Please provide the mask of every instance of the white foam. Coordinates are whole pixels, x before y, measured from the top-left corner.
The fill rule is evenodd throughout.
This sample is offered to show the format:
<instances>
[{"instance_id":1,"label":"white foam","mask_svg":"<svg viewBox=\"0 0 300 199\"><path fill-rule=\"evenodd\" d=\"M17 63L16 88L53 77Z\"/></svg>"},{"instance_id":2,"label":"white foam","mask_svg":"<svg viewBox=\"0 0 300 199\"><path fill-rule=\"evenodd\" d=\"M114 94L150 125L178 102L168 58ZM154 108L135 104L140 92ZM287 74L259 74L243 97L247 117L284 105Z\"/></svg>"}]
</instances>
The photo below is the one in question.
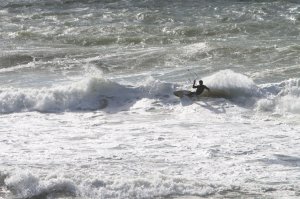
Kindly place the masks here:
<instances>
[{"instance_id":1,"label":"white foam","mask_svg":"<svg viewBox=\"0 0 300 199\"><path fill-rule=\"evenodd\" d=\"M120 109L128 108L130 106L136 101L143 98L156 98L169 97L173 90L173 85L169 83L165 83L154 80L150 78L147 82L142 85L135 87L127 85L122 85L106 79L93 77L85 77L83 80L65 85L57 85L50 88L45 87L40 89L14 88L13 87L0 89L0 113L7 113L25 111L56 112L61 111L88 110L95 110L107 107L111 109L111 111L117 111Z\"/></svg>"},{"instance_id":2,"label":"white foam","mask_svg":"<svg viewBox=\"0 0 300 199\"><path fill-rule=\"evenodd\" d=\"M199 53L206 51L207 51L208 47L207 43L195 43L193 44L187 45L181 48L181 50L185 53L189 55Z\"/></svg>"},{"instance_id":3,"label":"white foam","mask_svg":"<svg viewBox=\"0 0 300 199\"><path fill-rule=\"evenodd\" d=\"M299 103L300 95L300 80L298 79L290 79L280 83L269 85L264 86L264 90L266 93L266 98L261 99L257 103L257 109L260 111L267 111L277 113L283 115L287 113L289 113L300 114L300 101Z\"/></svg>"},{"instance_id":4,"label":"white foam","mask_svg":"<svg viewBox=\"0 0 300 199\"><path fill-rule=\"evenodd\" d=\"M253 81L253 80L246 76L242 74L237 73L231 70L222 70L210 76L204 78L204 84L208 86L211 90L211 93L210 93L206 95L212 96L228 98L247 97L257 97L261 95L261 91L260 90Z\"/></svg>"},{"instance_id":5,"label":"white foam","mask_svg":"<svg viewBox=\"0 0 300 199\"><path fill-rule=\"evenodd\" d=\"M153 176L150 178L135 178L129 179L121 178L113 180L86 179L82 178L76 183L72 180L61 177L55 175L51 177L40 178L27 171L18 171L8 176L4 181L9 191L13 193L17 197L22 198L43 197L58 194L67 196L72 195L87 198L146 198L163 197L187 195L207 196L222 190L232 190L232 188L219 185L213 185L197 182L192 180L188 180L184 178L163 176Z\"/></svg>"},{"instance_id":6,"label":"white foam","mask_svg":"<svg viewBox=\"0 0 300 199\"><path fill-rule=\"evenodd\" d=\"M273 100L266 99L262 99L258 101L257 104L257 109L260 111L273 111L275 106L275 105Z\"/></svg>"},{"instance_id":7,"label":"white foam","mask_svg":"<svg viewBox=\"0 0 300 199\"><path fill-rule=\"evenodd\" d=\"M174 90L174 85L170 83L162 82L158 80L156 80L152 77L150 76L144 81L142 85L138 86L142 89L145 89L148 95L153 97L157 96L161 96L168 95L172 94Z\"/></svg>"},{"instance_id":8,"label":"white foam","mask_svg":"<svg viewBox=\"0 0 300 199\"><path fill-rule=\"evenodd\" d=\"M112 87L116 86L112 83L107 82L102 79L91 78L91 79L81 81L81 82L68 85L56 86L51 88L31 89L9 88L1 89L0 98L1 103L0 106L0 111L3 113L11 112L28 111L50 111L48 112L57 111L69 110L76 109L95 109L100 103L96 101L101 92L101 88L105 89L109 83Z\"/></svg>"},{"instance_id":9,"label":"white foam","mask_svg":"<svg viewBox=\"0 0 300 199\"><path fill-rule=\"evenodd\" d=\"M12 193L18 197L23 198L39 197L39 196L51 194L56 193L60 193L70 195L77 195L77 189L73 182L69 180L65 179L48 179L48 181L42 181L37 177L33 175L29 172L20 171L15 173L11 175L7 178L5 179L5 183L8 188Z\"/></svg>"}]
</instances>

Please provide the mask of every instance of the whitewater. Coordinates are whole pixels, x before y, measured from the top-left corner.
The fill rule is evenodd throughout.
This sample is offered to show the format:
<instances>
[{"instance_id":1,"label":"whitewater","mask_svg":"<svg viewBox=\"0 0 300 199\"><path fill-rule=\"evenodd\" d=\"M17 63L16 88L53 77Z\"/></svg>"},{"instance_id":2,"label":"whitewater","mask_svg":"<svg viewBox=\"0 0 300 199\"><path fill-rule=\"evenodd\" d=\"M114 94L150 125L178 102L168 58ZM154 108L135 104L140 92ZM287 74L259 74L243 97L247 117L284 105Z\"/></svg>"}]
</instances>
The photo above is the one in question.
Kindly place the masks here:
<instances>
[{"instance_id":1,"label":"whitewater","mask_svg":"<svg viewBox=\"0 0 300 199\"><path fill-rule=\"evenodd\" d=\"M300 198L300 39L300 1L226 1L190 0L186 1L130 0L101 1L97 0L10 0L0 2L0 198L15 199L149 199L260 198ZM201 79L209 89L196 98L176 97L172 92L180 90L194 91L192 81Z\"/></svg>"}]
</instances>

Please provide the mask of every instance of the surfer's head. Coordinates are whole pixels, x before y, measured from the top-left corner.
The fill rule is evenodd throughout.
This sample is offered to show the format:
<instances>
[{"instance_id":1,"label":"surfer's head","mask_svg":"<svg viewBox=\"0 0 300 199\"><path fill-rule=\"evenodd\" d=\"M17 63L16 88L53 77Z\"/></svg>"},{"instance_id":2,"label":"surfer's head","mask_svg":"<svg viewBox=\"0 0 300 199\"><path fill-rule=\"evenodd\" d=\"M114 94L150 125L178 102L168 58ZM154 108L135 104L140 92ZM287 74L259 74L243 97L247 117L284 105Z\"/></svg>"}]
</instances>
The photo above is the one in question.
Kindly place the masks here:
<instances>
[{"instance_id":1,"label":"surfer's head","mask_svg":"<svg viewBox=\"0 0 300 199\"><path fill-rule=\"evenodd\" d=\"M203 85L203 81L201 79L199 82L200 85Z\"/></svg>"}]
</instances>

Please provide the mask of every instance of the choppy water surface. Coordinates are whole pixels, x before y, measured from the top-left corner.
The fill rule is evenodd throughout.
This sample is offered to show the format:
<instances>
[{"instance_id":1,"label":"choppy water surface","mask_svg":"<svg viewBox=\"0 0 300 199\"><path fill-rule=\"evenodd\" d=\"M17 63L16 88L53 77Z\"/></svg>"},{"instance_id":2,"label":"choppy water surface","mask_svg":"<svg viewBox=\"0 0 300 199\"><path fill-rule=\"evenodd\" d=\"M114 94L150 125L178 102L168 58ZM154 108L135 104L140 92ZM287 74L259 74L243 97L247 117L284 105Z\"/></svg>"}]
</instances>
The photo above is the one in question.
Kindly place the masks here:
<instances>
[{"instance_id":1,"label":"choppy water surface","mask_svg":"<svg viewBox=\"0 0 300 199\"><path fill-rule=\"evenodd\" d=\"M0 197L7 198L213 198L298 198L300 191L299 183L300 149L299 123L300 105L299 25L300 1L171 1L145 0L103 1L57 0L53 1L11 0L0 2L0 116L1 120L0 157ZM172 93L177 90L192 90L191 86L194 79L202 79L212 92L205 92L197 101L186 98L179 99Z\"/></svg>"}]
</instances>

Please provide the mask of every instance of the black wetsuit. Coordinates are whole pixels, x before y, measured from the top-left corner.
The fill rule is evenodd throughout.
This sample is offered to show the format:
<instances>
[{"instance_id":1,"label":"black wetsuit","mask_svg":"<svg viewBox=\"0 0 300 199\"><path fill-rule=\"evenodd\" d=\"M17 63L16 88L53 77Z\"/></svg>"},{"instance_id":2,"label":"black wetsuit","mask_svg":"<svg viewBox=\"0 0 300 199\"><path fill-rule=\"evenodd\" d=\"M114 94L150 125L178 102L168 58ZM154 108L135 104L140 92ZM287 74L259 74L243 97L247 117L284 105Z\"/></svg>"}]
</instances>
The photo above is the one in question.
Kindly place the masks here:
<instances>
[{"instance_id":1,"label":"black wetsuit","mask_svg":"<svg viewBox=\"0 0 300 199\"><path fill-rule=\"evenodd\" d=\"M200 95L204 90L205 89L209 90L209 88L204 85L199 85L197 86L193 86L193 88L197 88L195 93L197 94L195 95Z\"/></svg>"},{"instance_id":2,"label":"black wetsuit","mask_svg":"<svg viewBox=\"0 0 300 199\"><path fill-rule=\"evenodd\" d=\"M195 82L194 81L193 88L196 88L196 92L192 92L195 93L193 94L200 95L204 90L205 89L209 90L210 89L206 86L202 84L195 86Z\"/></svg>"}]
</instances>

